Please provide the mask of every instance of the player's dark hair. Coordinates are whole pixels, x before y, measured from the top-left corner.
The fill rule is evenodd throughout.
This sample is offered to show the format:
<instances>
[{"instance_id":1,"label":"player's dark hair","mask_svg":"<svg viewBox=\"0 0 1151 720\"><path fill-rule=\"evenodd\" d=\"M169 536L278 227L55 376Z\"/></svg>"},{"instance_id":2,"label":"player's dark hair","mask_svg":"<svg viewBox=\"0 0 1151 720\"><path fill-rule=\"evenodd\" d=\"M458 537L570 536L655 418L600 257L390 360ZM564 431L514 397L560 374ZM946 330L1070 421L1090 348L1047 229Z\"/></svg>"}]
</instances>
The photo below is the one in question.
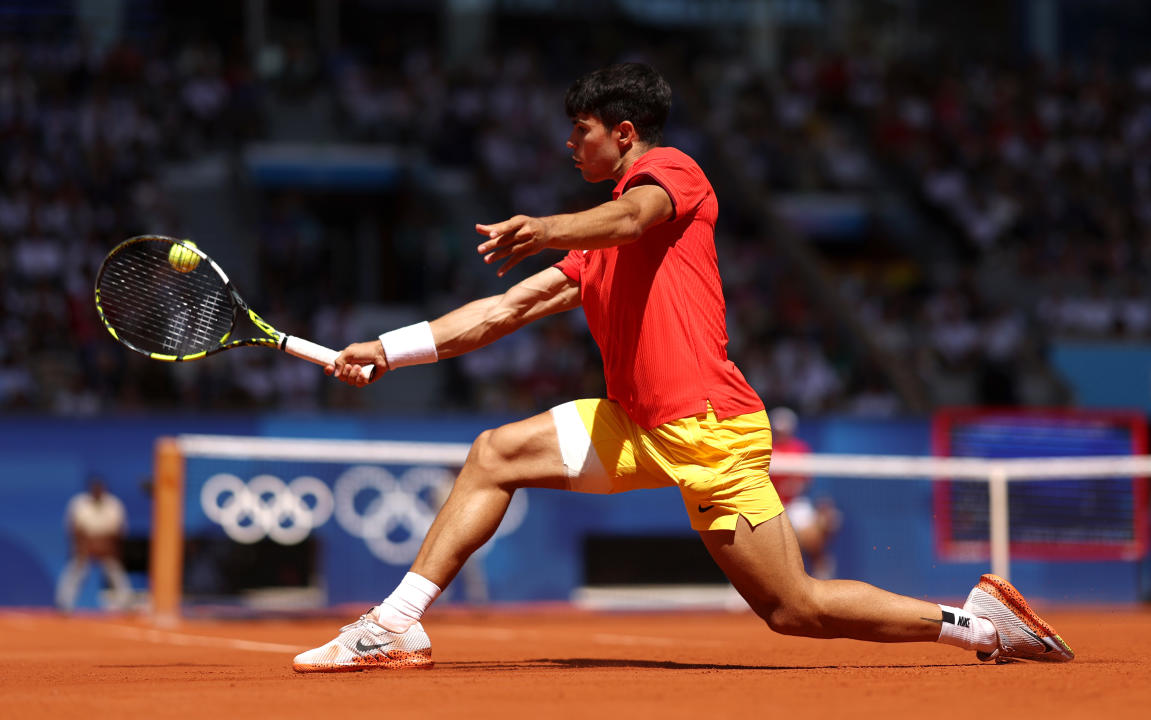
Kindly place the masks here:
<instances>
[{"instance_id":1,"label":"player's dark hair","mask_svg":"<svg viewBox=\"0 0 1151 720\"><path fill-rule=\"evenodd\" d=\"M650 66L640 63L622 63L598 69L579 78L568 90L565 97L565 111L569 117L574 118L581 114L595 115L609 129L628 119L635 127L640 141L652 145L659 145L662 141L662 132L671 108L671 89L665 79Z\"/></svg>"}]
</instances>

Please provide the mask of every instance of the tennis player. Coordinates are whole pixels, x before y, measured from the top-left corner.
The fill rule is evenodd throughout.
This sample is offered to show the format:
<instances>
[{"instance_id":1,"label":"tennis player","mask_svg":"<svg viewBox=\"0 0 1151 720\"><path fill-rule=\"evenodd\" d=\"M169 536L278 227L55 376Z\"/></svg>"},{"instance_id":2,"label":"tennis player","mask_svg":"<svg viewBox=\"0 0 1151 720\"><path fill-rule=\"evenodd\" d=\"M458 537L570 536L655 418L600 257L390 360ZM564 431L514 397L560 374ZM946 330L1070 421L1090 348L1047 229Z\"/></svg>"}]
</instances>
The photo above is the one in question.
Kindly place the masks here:
<instances>
[{"instance_id":1,"label":"tennis player","mask_svg":"<svg viewBox=\"0 0 1151 720\"><path fill-rule=\"evenodd\" d=\"M581 212L543 217L520 216L475 227L483 237L477 252L502 275L527 257L548 249L569 251L558 263L491 297L474 301L434 320L386 332L379 339L347 346L327 372L352 385L364 385L359 369L372 363L375 378L400 367L455 357L484 346L540 318L582 306L605 363L607 398L574 400L528 419L483 432L476 440L450 494L429 531L409 572L392 594L326 644L296 656L293 668L302 672L431 667L431 644L419 620L473 552L494 534L516 489L539 487L597 494L678 485L692 526L743 599L776 632L819 638L851 638L881 642L940 642L976 651L980 660L1072 660L1073 652L1004 579L984 574L961 609L897 595L858 581L813 579L805 571L795 534L768 474L773 440L764 405L726 354L725 306L714 241L718 202L705 173L687 154L660 144L672 97L668 83L650 66L629 63L599 69L574 82L564 101L573 126L567 143L576 167L589 183L614 182L612 201Z\"/></svg>"}]
</instances>

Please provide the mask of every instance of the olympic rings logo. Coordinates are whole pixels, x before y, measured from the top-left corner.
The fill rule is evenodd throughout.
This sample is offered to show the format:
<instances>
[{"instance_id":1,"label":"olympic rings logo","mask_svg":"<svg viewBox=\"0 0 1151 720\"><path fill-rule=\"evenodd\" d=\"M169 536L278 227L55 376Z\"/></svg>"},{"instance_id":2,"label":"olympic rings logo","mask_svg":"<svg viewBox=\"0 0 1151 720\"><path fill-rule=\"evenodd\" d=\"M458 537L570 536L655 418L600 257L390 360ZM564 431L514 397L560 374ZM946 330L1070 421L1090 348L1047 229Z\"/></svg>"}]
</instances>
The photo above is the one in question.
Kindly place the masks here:
<instances>
[{"instance_id":1,"label":"olympic rings logo","mask_svg":"<svg viewBox=\"0 0 1151 720\"><path fill-rule=\"evenodd\" d=\"M399 480L385 469L374 466L356 466L343 473L335 483L335 514L339 523L347 532L362 539L375 556L387 563L402 564L414 560L423 539L451 487L453 475L443 468L423 467L411 468Z\"/></svg>"},{"instance_id":2,"label":"olympic rings logo","mask_svg":"<svg viewBox=\"0 0 1151 720\"><path fill-rule=\"evenodd\" d=\"M454 475L445 468L427 466L410 468L398 478L382 467L365 465L351 467L339 476L331 489L323 481L311 476L298 477L288 483L272 475L258 475L246 483L234 474L213 475L200 490L201 507L208 518L222 527L227 535L236 542L251 544L267 538L284 545L298 544L333 517L346 532L363 540L370 552L383 562L402 565L413 561L423 539L452 486ZM517 492L492 539L513 533L522 523L527 511L526 492ZM490 546L490 542L479 551L484 554Z\"/></svg>"},{"instance_id":3,"label":"olympic rings logo","mask_svg":"<svg viewBox=\"0 0 1151 720\"><path fill-rule=\"evenodd\" d=\"M237 475L219 474L209 478L200 491L201 506L207 517L221 526L229 537L238 543L251 544L267 537L282 545L293 545L303 541L313 529L322 526L330 518L334 504L333 496L325 483L312 476L299 477L286 485L280 478L270 475L260 475L251 479L246 485Z\"/></svg>"}]
</instances>

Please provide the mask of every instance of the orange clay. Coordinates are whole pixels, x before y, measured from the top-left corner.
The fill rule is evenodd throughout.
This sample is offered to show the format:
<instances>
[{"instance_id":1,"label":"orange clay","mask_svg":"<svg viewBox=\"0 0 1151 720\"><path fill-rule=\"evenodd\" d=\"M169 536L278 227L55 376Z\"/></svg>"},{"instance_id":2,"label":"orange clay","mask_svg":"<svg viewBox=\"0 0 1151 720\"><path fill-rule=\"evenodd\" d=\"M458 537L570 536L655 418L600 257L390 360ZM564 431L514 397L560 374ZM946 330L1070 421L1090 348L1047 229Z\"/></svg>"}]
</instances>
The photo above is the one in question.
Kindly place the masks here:
<instances>
[{"instance_id":1,"label":"orange clay","mask_svg":"<svg viewBox=\"0 0 1151 720\"><path fill-rule=\"evenodd\" d=\"M882 644L779 636L747 612L588 613L565 607L468 610L434 606L424 619L437 661L431 672L295 673L291 667L293 655L331 636L332 629L360 608L308 620L213 621L188 619L170 632L133 618L62 617L46 611L0 612L0 705L4 718L82 717L86 720L162 717L172 719L251 717L299 718L375 716L432 720L466 717L470 720L659 718L663 720L698 720L710 717L881 717L885 720L967 720L989 707L1008 717L1144 719L1151 699L1151 609L1095 606L1076 609L1037 602L1044 615L1078 649L1076 661L1064 664L1019 663L1000 665L978 662L974 654L936 643ZM942 603L961 604L961 597L941 598Z\"/></svg>"}]
</instances>

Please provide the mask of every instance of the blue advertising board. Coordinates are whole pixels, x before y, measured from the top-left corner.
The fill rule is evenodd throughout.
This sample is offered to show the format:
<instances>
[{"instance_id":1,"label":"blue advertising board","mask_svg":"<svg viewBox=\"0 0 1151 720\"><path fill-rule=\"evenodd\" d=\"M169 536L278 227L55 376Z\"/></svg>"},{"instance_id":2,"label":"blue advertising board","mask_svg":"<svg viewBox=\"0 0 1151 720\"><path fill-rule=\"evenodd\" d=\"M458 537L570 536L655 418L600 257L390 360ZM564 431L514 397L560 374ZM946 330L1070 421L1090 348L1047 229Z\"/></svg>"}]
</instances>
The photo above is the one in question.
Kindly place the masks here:
<instances>
[{"instance_id":1,"label":"blue advertising board","mask_svg":"<svg viewBox=\"0 0 1151 720\"><path fill-rule=\"evenodd\" d=\"M127 506L131 534L145 539L151 531L151 502L147 492L156 438L188 433L468 443L484 429L510 419L468 416L402 420L371 416L249 415L212 417L172 415L104 418L87 420L37 417L0 417L0 595L0 605L51 605L55 581L69 556L62 518L66 502L96 472ZM269 538L271 526L244 517L224 518L230 497L260 491L268 501L296 482L287 515L298 500L308 509L308 539L315 544L317 581L329 603L377 603L406 571L415 550L415 537L427 526L452 476L450 467L321 463L274 467L194 458L188 462L185 522L187 535L231 540L229 529L251 543ZM501 533L475 558L448 593L448 599L504 601L567 600L585 581L584 544L590 536L694 537L677 490L661 488L607 497L542 490L521 492ZM936 554L931 481L815 478L810 493L831 498L843 514L843 524L833 543L840 577L861 579L901 593L944 600L959 600L987 567L986 562L950 562ZM1083 602L1128 602L1140 596L1140 567L1131 563L1019 562L1013 564L1014 579L1034 598ZM804 422L800 433L816 452L930 455L931 429L927 419L886 420L814 417ZM291 540L295 519L279 520L281 539ZM197 557L189 557L190 590L195 590ZM96 601L91 586L80 602L90 605ZM133 582L143 590L148 578L138 573Z\"/></svg>"},{"instance_id":2,"label":"blue advertising board","mask_svg":"<svg viewBox=\"0 0 1151 720\"><path fill-rule=\"evenodd\" d=\"M1151 413L1151 345L1144 343L1101 342L1075 342L1063 341L1053 345L1049 360L1073 390L1076 405L1087 408L1129 408Z\"/></svg>"}]
</instances>

